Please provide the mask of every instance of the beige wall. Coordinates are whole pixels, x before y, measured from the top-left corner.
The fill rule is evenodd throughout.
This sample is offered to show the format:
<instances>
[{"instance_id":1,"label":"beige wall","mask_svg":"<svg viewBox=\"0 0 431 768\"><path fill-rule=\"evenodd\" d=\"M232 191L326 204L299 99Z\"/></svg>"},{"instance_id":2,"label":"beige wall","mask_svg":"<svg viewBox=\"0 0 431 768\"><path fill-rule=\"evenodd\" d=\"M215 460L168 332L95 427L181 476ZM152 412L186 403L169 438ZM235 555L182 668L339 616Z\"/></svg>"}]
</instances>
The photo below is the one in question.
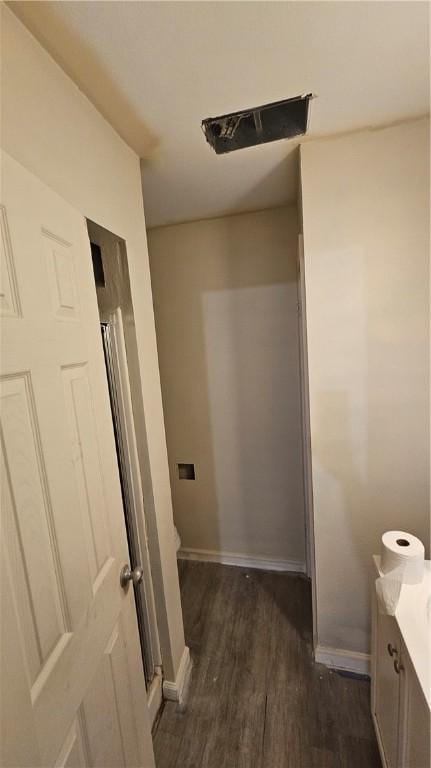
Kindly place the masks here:
<instances>
[{"instance_id":1,"label":"beige wall","mask_svg":"<svg viewBox=\"0 0 431 768\"><path fill-rule=\"evenodd\" d=\"M126 240L138 346L146 431L148 460L144 469L143 482L161 644L166 677L174 680L184 648L184 639L172 521L172 509L163 418L142 197L139 160L71 81L7 8L2 4L2 145L5 150L63 197L84 215Z\"/></svg>"},{"instance_id":2,"label":"beige wall","mask_svg":"<svg viewBox=\"0 0 431 768\"><path fill-rule=\"evenodd\" d=\"M296 208L291 207L153 229L149 231L149 250L175 521L185 548L236 553L304 562L304 510L301 447L297 300L297 248L298 226ZM196 481L178 479L177 462L195 463Z\"/></svg>"},{"instance_id":3,"label":"beige wall","mask_svg":"<svg viewBox=\"0 0 431 768\"><path fill-rule=\"evenodd\" d=\"M423 120L382 130L366 131L331 140L303 144L301 148L301 164L307 307L317 593L318 634L319 644L359 652L369 652L369 639L371 554L379 552L379 538L386 529L406 529L429 544L429 152L429 122Z\"/></svg>"}]
</instances>

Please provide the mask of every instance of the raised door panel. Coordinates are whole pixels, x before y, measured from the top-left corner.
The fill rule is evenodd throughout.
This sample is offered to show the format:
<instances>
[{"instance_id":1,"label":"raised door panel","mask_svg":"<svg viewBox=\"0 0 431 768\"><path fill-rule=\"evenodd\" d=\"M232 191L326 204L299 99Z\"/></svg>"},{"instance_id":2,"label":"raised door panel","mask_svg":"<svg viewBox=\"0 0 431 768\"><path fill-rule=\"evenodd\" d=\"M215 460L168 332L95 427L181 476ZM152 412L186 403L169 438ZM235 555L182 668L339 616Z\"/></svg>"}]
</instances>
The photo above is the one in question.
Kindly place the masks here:
<instances>
[{"instance_id":1,"label":"raised door panel","mask_svg":"<svg viewBox=\"0 0 431 768\"><path fill-rule=\"evenodd\" d=\"M134 712L143 696L146 695L141 658L136 666L134 662L137 650L137 638L127 634L128 617L123 614L115 629L108 647L109 651L110 665L115 692L120 731L122 740L125 765L141 765L144 760L143 753L140 744L143 735L139 731ZM136 694L137 687L139 696Z\"/></svg>"},{"instance_id":2,"label":"raised door panel","mask_svg":"<svg viewBox=\"0 0 431 768\"><path fill-rule=\"evenodd\" d=\"M20 302L15 269L14 258L11 244L6 210L5 206L0 205L0 316L19 317L21 314Z\"/></svg>"},{"instance_id":3,"label":"raised door panel","mask_svg":"<svg viewBox=\"0 0 431 768\"><path fill-rule=\"evenodd\" d=\"M33 717L32 704L25 658L24 639L22 627L13 596L13 577L10 572L7 557L7 545L6 538L3 534L3 516L1 517L2 527L0 531L0 599L1 611L0 634L0 673L2 706L0 710L0 765L5 768L21 767L42 768L43 764L41 759ZM7 705L4 706L4 696L7 696Z\"/></svg>"},{"instance_id":4,"label":"raised door panel","mask_svg":"<svg viewBox=\"0 0 431 768\"><path fill-rule=\"evenodd\" d=\"M394 669L394 660L399 657L400 649L400 636L394 617L377 613L376 642L376 656L377 660L375 674L375 716L385 756L387 768L397 768L398 754L398 730L399 708L399 676ZM397 649L397 656L389 654L389 647Z\"/></svg>"},{"instance_id":5,"label":"raised door panel","mask_svg":"<svg viewBox=\"0 0 431 768\"><path fill-rule=\"evenodd\" d=\"M74 321L79 320L79 303L75 272L74 251L72 244L49 230L43 228L42 233L51 298L52 308L56 319Z\"/></svg>"},{"instance_id":6,"label":"raised door panel","mask_svg":"<svg viewBox=\"0 0 431 768\"><path fill-rule=\"evenodd\" d=\"M93 676L82 706L83 719L88 747L89 763L92 768L103 766L107 768L124 768L125 760L120 728L110 654L110 646L113 641L111 639Z\"/></svg>"},{"instance_id":7,"label":"raised door panel","mask_svg":"<svg viewBox=\"0 0 431 768\"><path fill-rule=\"evenodd\" d=\"M62 576L57 554L57 543L36 414L30 375L28 373L3 379L0 384L0 409L1 441L3 528L7 543L7 556L12 579L12 588L23 634L26 663L30 686L34 683L42 667L57 644L68 630Z\"/></svg>"},{"instance_id":8,"label":"raised door panel","mask_svg":"<svg viewBox=\"0 0 431 768\"><path fill-rule=\"evenodd\" d=\"M72 726L60 751L60 753L55 763L55 768L88 768L89 765L86 747L83 737L82 730L82 725L80 716L78 716Z\"/></svg>"},{"instance_id":9,"label":"raised door panel","mask_svg":"<svg viewBox=\"0 0 431 768\"><path fill-rule=\"evenodd\" d=\"M400 756L398 768L429 768L431 764L431 734L430 709L406 650L402 648L401 693L400 722L400 744L399 748Z\"/></svg>"},{"instance_id":10,"label":"raised door panel","mask_svg":"<svg viewBox=\"0 0 431 768\"><path fill-rule=\"evenodd\" d=\"M61 368L74 471L79 498L81 516L86 533L86 537L93 589L97 587L97 580L110 555L110 550L105 515L106 503L101 472L92 399L87 364L83 363Z\"/></svg>"},{"instance_id":11,"label":"raised door panel","mask_svg":"<svg viewBox=\"0 0 431 768\"><path fill-rule=\"evenodd\" d=\"M100 766L107 768L120 768L124 766L137 766L142 764L139 747L139 735L136 730L136 720L133 708L133 684L127 657L127 644L125 634L124 621L120 620L114 629L105 648L102 659L93 677L83 703L82 712L85 733L88 746L89 764L93 768Z\"/></svg>"}]
</instances>

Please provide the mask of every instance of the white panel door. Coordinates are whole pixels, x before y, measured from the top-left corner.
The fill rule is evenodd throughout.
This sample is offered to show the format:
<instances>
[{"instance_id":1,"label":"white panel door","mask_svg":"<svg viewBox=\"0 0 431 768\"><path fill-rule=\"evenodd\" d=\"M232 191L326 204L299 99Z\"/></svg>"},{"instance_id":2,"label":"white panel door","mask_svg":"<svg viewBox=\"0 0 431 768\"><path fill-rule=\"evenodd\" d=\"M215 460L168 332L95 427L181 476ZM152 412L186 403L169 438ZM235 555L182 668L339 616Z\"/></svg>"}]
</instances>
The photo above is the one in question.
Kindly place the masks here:
<instances>
[{"instance_id":1,"label":"white panel door","mask_svg":"<svg viewBox=\"0 0 431 768\"><path fill-rule=\"evenodd\" d=\"M119 581L121 567L129 560L89 244L84 217L5 153L2 160L0 332L1 336L0 418L1 430L1 563L1 766L17 766L81 766L150 768L154 765L143 674L132 589L122 590Z\"/></svg>"}]
</instances>

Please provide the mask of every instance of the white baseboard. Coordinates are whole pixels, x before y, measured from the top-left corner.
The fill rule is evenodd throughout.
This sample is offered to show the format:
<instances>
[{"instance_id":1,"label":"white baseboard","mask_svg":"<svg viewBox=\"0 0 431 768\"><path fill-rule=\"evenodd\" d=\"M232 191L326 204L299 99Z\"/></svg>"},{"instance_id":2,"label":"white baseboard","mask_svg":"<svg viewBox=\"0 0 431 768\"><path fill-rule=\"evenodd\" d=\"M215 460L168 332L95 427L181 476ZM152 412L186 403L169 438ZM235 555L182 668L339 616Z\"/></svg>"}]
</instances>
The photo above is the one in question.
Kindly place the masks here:
<instances>
[{"instance_id":1,"label":"white baseboard","mask_svg":"<svg viewBox=\"0 0 431 768\"><path fill-rule=\"evenodd\" d=\"M183 701L186 693L192 666L189 648L185 646L176 677L175 681L163 680L163 697L168 700L177 702L181 704Z\"/></svg>"},{"instance_id":2,"label":"white baseboard","mask_svg":"<svg viewBox=\"0 0 431 768\"><path fill-rule=\"evenodd\" d=\"M332 668L364 675L370 675L370 655L363 653L344 650L343 649L333 648L321 645L317 645L315 652L315 661Z\"/></svg>"},{"instance_id":3,"label":"white baseboard","mask_svg":"<svg viewBox=\"0 0 431 768\"><path fill-rule=\"evenodd\" d=\"M177 555L179 559L195 560L206 562L213 562L230 565L264 570L279 571L286 571L300 573L306 573L306 566L304 562L295 560L286 560L278 558L269 558L265 556L253 555L245 555L237 553L222 551L216 551L186 548L181 548Z\"/></svg>"}]
</instances>

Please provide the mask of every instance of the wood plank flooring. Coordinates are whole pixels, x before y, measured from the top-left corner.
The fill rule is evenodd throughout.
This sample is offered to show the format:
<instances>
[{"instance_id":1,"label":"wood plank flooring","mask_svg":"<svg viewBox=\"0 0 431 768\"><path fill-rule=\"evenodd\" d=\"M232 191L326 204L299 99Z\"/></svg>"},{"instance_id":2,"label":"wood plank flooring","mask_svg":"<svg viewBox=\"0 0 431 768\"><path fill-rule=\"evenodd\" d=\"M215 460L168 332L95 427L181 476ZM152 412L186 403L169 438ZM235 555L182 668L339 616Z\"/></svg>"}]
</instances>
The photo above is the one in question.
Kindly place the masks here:
<instances>
[{"instance_id":1,"label":"wood plank flooring","mask_svg":"<svg viewBox=\"0 0 431 768\"><path fill-rule=\"evenodd\" d=\"M208 563L180 561L179 569L186 638L193 660L193 670L187 699L183 710L172 702L166 702L156 732L154 742L157 768L380 768L381 764L370 716L369 681L342 676L314 663L311 652L311 602L308 580L301 576L283 573L267 572Z\"/></svg>"}]
</instances>

